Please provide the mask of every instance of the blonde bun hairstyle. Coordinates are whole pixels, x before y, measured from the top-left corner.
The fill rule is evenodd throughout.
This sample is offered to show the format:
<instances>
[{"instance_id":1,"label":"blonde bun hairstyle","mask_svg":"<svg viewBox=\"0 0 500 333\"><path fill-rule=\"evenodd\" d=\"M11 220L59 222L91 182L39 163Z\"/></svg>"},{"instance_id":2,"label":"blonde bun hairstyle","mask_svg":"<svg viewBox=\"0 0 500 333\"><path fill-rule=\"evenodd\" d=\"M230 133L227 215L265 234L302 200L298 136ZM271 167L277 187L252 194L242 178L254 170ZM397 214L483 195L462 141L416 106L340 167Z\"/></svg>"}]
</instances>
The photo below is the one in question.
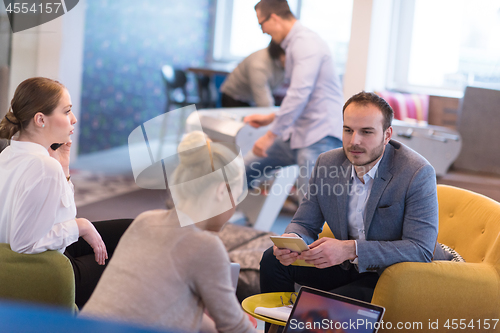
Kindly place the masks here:
<instances>
[{"instance_id":1,"label":"blonde bun hairstyle","mask_svg":"<svg viewBox=\"0 0 500 333\"><path fill-rule=\"evenodd\" d=\"M225 144L212 142L202 131L195 131L186 134L178 147L179 164L172 175L172 185L183 184L176 192L184 199L196 199L202 195L204 190L210 187L219 185L221 181L216 181L210 177L203 177L219 169L224 168L225 173L232 176L228 177L230 188L234 186L241 186L242 178L244 174L244 167L237 163L230 163L239 155ZM199 180L195 185L188 182L195 179Z\"/></svg>"}]
</instances>

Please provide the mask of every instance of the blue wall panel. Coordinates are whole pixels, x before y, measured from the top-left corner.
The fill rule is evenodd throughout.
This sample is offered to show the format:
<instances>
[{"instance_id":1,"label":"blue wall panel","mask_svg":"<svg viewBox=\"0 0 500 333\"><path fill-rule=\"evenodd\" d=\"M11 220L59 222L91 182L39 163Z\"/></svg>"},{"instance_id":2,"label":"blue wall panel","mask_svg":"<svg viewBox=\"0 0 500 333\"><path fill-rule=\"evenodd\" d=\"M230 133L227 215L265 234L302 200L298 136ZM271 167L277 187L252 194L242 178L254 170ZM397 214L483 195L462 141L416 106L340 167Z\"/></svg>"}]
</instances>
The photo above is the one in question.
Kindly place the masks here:
<instances>
[{"instance_id":1,"label":"blue wall panel","mask_svg":"<svg viewBox=\"0 0 500 333\"><path fill-rule=\"evenodd\" d=\"M210 24L215 7L215 0L143 0L139 1L125 0L88 0L86 17L82 95L82 103L80 120L80 136L79 153L83 154L110 148L126 144L128 136L133 129L142 123L162 113L165 101L164 88L160 73L161 66L168 63L182 68L203 64L210 48Z\"/></svg>"}]
</instances>

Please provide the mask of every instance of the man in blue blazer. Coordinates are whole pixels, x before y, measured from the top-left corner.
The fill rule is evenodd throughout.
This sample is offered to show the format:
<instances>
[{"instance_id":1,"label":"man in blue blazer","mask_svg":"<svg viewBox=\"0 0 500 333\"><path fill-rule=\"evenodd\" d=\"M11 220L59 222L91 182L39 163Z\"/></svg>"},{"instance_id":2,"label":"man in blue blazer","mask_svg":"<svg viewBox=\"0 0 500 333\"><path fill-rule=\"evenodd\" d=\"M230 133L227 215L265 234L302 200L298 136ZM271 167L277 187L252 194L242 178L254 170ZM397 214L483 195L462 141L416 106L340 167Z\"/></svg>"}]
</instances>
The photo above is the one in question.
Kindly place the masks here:
<instances>
[{"instance_id":1,"label":"man in blue blazer","mask_svg":"<svg viewBox=\"0 0 500 333\"><path fill-rule=\"evenodd\" d=\"M379 276L386 267L399 262L428 262L432 259L438 232L438 208L435 173L433 167L419 154L402 144L392 140L392 126L393 110L383 99L372 93L361 92L350 98L345 104L343 110L343 147L326 152L319 156L309 183L308 192L283 236L302 237L309 245L310 249L299 254L286 249L280 249L275 246L264 253L261 263L261 292L293 291L295 283L329 291L370 302ZM317 238L326 220L336 238ZM290 265L297 259L303 259L316 267L302 267Z\"/></svg>"}]
</instances>

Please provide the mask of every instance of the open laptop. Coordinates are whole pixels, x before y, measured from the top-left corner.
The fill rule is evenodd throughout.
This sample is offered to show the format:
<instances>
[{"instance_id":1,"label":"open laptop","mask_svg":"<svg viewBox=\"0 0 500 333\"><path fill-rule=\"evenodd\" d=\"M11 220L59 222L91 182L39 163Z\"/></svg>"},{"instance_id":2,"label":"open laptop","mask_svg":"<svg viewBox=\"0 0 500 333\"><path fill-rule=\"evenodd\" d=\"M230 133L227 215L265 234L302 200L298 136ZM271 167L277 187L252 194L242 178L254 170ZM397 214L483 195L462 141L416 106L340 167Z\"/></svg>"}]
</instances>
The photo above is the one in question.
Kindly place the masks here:
<instances>
[{"instance_id":1,"label":"open laptop","mask_svg":"<svg viewBox=\"0 0 500 333\"><path fill-rule=\"evenodd\" d=\"M305 332L309 333L320 332L358 332L374 333L378 331L385 309L379 306L338 295L303 286L300 290L289 317L284 332L289 333Z\"/></svg>"}]
</instances>

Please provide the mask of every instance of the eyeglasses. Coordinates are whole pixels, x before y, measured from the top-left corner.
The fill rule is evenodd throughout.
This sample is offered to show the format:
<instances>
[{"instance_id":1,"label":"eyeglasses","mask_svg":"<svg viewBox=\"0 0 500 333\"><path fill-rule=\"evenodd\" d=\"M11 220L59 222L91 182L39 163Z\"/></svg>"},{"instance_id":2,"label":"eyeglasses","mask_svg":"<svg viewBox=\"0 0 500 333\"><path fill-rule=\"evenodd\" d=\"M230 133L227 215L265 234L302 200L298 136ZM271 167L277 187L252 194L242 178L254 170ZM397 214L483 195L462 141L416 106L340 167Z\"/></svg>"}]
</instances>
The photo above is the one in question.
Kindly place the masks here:
<instances>
[{"instance_id":1,"label":"eyeglasses","mask_svg":"<svg viewBox=\"0 0 500 333\"><path fill-rule=\"evenodd\" d=\"M271 15L268 15L263 21L259 22L258 22L262 30L262 25L271 18Z\"/></svg>"},{"instance_id":2,"label":"eyeglasses","mask_svg":"<svg viewBox=\"0 0 500 333\"><path fill-rule=\"evenodd\" d=\"M285 305L283 301L283 297L281 295L280 297L282 305L285 306L289 307L293 307L293 306L295 302L297 297L297 293L293 292L290 296L290 298L286 305Z\"/></svg>"}]
</instances>

